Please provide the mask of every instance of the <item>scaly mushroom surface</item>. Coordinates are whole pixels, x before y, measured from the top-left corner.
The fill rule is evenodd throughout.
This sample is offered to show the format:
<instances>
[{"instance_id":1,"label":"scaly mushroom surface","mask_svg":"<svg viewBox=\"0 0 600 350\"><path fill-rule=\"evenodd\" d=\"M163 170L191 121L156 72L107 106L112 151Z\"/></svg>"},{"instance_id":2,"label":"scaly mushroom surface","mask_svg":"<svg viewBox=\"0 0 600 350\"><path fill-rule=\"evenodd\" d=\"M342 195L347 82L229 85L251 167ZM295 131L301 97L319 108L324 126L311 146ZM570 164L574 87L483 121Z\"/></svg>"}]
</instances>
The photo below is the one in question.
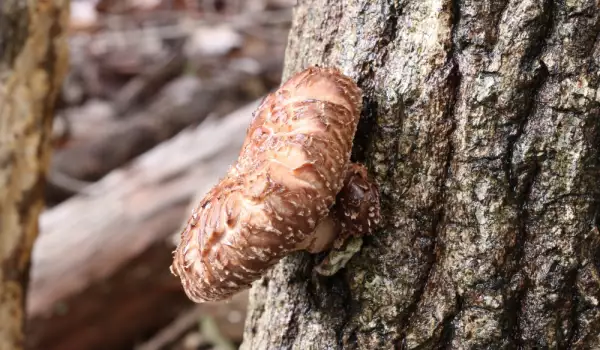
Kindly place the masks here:
<instances>
[{"instance_id":1,"label":"scaly mushroom surface","mask_svg":"<svg viewBox=\"0 0 600 350\"><path fill-rule=\"evenodd\" d=\"M305 250L313 253L342 247L348 236L371 234L379 218L379 195L377 186L368 179L366 168L350 161L351 148L360 116L362 100L361 91L354 81L334 68L311 67L293 76L265 98L254 114L238 159L221 181L209 191L193 212L186 227L181 234L181 240L175 251L171 271L181 279L185 294L195 302L216 301L226 299L246 288L283 257L294 251ZM318 269L332 275L332 268Z\"/></svg>"}]
</instances>

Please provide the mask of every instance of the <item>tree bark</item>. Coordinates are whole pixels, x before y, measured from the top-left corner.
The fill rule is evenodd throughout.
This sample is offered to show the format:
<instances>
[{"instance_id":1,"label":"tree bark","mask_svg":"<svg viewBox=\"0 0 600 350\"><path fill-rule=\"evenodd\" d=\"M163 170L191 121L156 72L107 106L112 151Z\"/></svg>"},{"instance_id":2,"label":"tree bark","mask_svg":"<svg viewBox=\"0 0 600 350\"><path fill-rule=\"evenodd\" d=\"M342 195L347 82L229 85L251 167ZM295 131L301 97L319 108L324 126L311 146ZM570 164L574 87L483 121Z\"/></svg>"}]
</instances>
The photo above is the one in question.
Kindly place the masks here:
<instances>
[{"instance_id":1,"label":"tree bark","mask_svg":"<svg viewBox=\"0 0 600 350\"><path fill-rule=\"evenodd\" d=\"M286 55L284 79L308 65L336 65L357 81L364 91L364 108L352 158L365 163L381 187L383 226L374 236L365 238L364 246L343 271L330 278L317 277L312 270L319 257L301 253L287 258L253 286L243 349L478 349L555 348L588 349L600 347L599 264L600 235L596 229L600 175L600 68L600 8L595 0L564 1L538 0L508 1L342 1L302 0L296 7Z\"/></svg>"},{"instance_id":2,"label":"tree bark","mask_svg":"<svg viewBox=\"0 0 600 350\"><path fill-rule=\"evenodd\" d=\"M65 27L68 19L68 0L34 1L24 1L7 0L0 3L0 243L0 349L23 349L24 308L31 248L38 232L38 216L43 208L43 189L45 174L48 167L53 109L57 94L68 64Z\"/></svg>"}]
</instances>

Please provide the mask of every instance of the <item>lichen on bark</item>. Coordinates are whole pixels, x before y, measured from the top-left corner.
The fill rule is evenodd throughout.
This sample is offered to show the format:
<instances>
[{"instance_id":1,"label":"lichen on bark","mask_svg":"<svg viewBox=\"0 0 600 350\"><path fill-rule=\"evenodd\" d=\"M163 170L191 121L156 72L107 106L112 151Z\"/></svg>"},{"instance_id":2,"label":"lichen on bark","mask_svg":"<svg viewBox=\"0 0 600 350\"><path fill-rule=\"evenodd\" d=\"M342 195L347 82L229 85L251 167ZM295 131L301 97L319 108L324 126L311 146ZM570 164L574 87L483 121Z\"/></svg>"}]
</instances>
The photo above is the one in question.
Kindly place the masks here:
<instances>
[{"instance_id":1,"label":"lichen on bark","mask_svg":"<svg viewBox=\"0 0 600 350\"><path fill-rule=\"evenodd\" d=\"M0 244L0 331L0 349L19 349L24 347L24 307L31 249L37 234L39 214L43 207L43 186L50 153L49 137L51 129L54 103L68 64L65 32L68 16L68 0L36 1L25 2L16 0L0 1Z\"/></svg>"},{"instance_id":2,"label":"lichen on bark","mask_svg":"<svg viewBox=\"0 0 600 350\"><path fill-rule=\"evenodd\" d=\"M600 298L597 265L600 237L594 229L600 196L597 184L600 180L600 57L600 9L594 0L556 1L547 0L499 1L345 1L303 0L296 7L287 50L284 78L310 65L334 65L358 81L364 92L364 108L352 158L365 163L381 187L383 226L374 236L366 238L361 251L350 261L346 269L329 279L314 275L313 267L320 257L301 253L287 258L253 286L243 348L330 349L541 348L566 348L585 349L599 347Z\"/></svg>"}]
</instances>

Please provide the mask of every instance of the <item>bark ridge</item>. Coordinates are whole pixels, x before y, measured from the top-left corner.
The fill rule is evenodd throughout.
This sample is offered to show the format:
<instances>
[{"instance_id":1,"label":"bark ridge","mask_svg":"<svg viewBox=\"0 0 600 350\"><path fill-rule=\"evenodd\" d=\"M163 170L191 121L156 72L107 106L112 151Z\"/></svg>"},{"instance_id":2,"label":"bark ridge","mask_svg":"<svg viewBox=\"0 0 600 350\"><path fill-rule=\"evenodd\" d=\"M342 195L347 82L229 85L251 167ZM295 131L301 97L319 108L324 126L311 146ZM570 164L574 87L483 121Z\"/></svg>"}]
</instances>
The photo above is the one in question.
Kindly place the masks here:
<instances>
[{"instance_id":1,"label":"bark ridge","mask_svg":"<svg viewBox=\"0 0 600 350\"><path fill-rule=\"evenodd\" d=\"M354 149L354 160L365 162L381 187L384 228L368 239L344 271L331 278L316 277L312 269L319 257L301 253L286 259L253 286L243 349L317 349L554 348L588 349L600 346L597 330L600 323L598 266L599 236L595 226L599 189L600 121L599 117L600 11L595 1L470 1L360 1L350 4L333 1L305 0L296 5L286 56L285 77L310 65L335 66L358 81L364 93L362 117Z\"/></svg>"}]
</instances>

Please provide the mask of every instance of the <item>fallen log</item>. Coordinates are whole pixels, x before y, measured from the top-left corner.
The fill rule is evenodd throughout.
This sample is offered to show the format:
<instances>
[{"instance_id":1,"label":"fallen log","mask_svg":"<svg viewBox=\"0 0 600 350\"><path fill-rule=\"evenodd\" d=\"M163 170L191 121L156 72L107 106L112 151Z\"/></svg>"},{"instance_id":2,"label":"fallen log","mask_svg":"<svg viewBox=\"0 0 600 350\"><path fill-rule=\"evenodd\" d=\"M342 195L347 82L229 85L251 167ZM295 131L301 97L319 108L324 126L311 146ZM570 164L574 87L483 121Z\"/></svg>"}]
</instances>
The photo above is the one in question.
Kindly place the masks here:
<instances>
[{"instance_id":1,"label":"fallen log","mask_svg":"<svg viewBox=\"0 0 600 350\"><path fill-rule=\"evenodd\" d=\"M183 76L169 83L151 104L142 110L126 118L116 118L106 121L103 126L91 131L87 137L70 142L53 154L49 175L49 183L46 190L46 197L49 204L58 203L70 197L74 191L62 184L61 178L73 179L74 181L95 182L111 171L121 166L187 127L191 125L196 125L212 114L224 115L266 92L271 88L268 73L274 69L268 65L282 66L279 61L269 60L267 65L262 65L256 73L249 74L241 71L231 71L207 83L193 76ZM248 85L256 85L256 79L263 81L262 91L245 92Z\"/></svg>"},{"instance_id":2,"label":"fallen log","mask_svg":"<svg viewBox=\"0 0 600 350\"><path fill-rule=\"evenodd\" d=\"M182 226L191 208L191 199L205 193L215 183L237 156L242 144L252 111L257 107L257 101L223 118L209 118L198 127L184 131L134 160L130 165L112 172L98 182L88 187L81 193L43 213L40 220L41 233L34 247L27 309L28 315L28 349L62 350L129 349L173 320L182 310L193 306L183 293L178 279L170 275L169 268L174 247L173 238Z\"/></svg>"}]
</instances>

